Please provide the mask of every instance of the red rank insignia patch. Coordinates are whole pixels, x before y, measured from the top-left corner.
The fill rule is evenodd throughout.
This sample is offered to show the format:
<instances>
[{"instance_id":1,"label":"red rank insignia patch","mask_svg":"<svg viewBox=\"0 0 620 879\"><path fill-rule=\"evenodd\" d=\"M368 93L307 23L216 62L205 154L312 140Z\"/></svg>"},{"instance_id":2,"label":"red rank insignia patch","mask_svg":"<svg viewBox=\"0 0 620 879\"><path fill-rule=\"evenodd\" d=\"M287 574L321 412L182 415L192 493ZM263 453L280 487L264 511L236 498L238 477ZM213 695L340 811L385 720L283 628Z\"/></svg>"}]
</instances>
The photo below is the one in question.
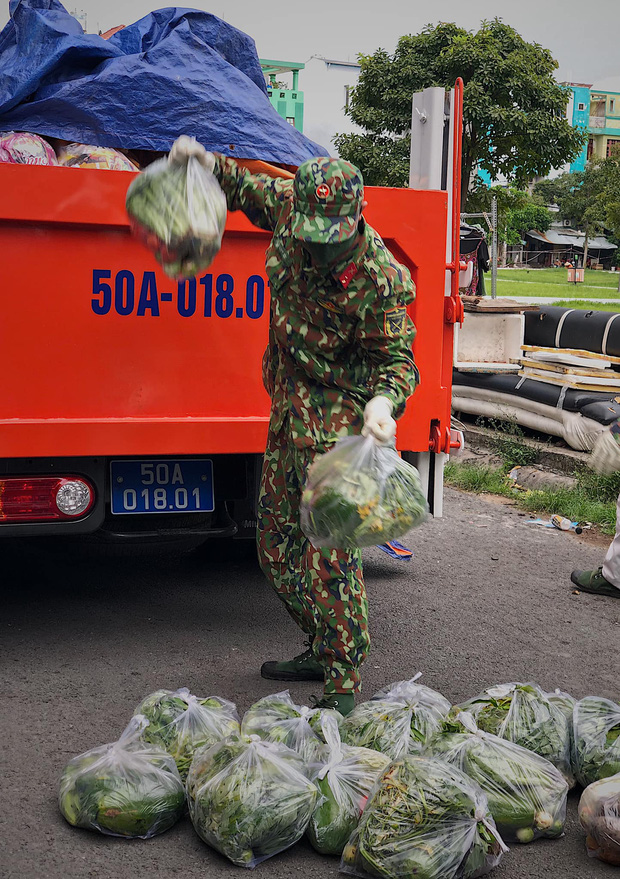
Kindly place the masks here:
<instances>
[{"instance_id":1,"label":"red rank insignia patch","mask_svg":"<svg viewBox=\"0 0 620 879\"><path fill-rule=\"evenodd\" d=\"M317 186L316 191L316 197L322 199L326 199L330 196L331 192L330 187L324 183Z\"/></svg>"},{"instance_id":2,"label":"red rank insignia patch","mask_svg":"<svg viewBox=\"0 0 620 879\"><path fill-rule=\"evenodd\" d=\"M384 332L387 337L396 337L402 335L406 326L407 311L405 306L400 306L389 310L384 313Z\"/></svg>"},{"instance_id":3,"label":"red rank insignia patch","mask_svg":"<svg viewBox=\"0 0 620 879\"><path fill-rule=\"evenodd\" d=\"M358 268L354 263L350 263L345 269L338 279L341 285L346 289L357 272Z\"/></svg>"}]
</instances>

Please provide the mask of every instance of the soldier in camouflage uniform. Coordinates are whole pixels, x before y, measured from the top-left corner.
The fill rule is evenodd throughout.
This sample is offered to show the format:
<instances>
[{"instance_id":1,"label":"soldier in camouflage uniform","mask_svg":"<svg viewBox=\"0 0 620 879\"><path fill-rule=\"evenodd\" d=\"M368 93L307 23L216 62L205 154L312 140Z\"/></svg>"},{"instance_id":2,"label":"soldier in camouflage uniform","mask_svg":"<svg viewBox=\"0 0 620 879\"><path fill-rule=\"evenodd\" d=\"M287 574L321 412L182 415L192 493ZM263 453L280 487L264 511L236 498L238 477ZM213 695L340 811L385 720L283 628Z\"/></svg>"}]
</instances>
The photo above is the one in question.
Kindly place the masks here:
<instances>
[{"instance_id":1,"label":"soldier in camouflage uniform","mask_svg":"<svg viewBox=\"0 0 620 879\"><path fill-rule=\"evenodd\" d=\"M308 637L308 649L290 661L264 663L261 675L279 680L324 680L324 697L318 704L348 713L354 706L354 694L360 687L360 667L369 650L367 603L359 551L314 548L300 529L300 498L312 460L329 449L337 439L352 434L371 433L381 441L389 441L418 379L411 349L415 330L406 310L416 291L408 269L396 261L377 233L363 220L363 180L360 172L348 162L326 158L311 159L300 166L293 181L252 173L225 156L208 154L200 160L213 169L227 198L229 210L242 210L254 224L273 233L265 260L271 291L269 342L263 360L263 381L272 401L270 424L262 474L258 515L258 548L261 567L292 617Z\"/></svg>"}]
</instances>

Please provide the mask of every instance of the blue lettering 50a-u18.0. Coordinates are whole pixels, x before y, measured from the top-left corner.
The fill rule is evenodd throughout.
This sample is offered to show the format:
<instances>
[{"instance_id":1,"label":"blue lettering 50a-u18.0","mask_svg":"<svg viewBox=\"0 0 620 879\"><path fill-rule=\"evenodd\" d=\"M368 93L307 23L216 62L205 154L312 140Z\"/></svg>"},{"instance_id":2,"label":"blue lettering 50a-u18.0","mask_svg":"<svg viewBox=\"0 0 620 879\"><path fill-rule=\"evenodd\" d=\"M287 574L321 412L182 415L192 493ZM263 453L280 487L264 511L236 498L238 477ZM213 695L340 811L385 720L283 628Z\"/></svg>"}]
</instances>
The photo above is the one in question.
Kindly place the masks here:
<instances>
[{"instance_id":1,"label":"blue lettering 50a-u18.0","mask_svg":"<svg viewBox=\"0 0 620 879\"><path fill-rule=\"evenodd\" d=\"M119 270L114 274L109 270L93 270L91 307L94 314L102 316L112 313L122 316L158 317L170 310L175 311L182 317L227 318L231 317L257 319L263 316L265 305L265 279L260 275L251 275L235 289L235 281L231 274L224 273L217 275L208 273L197 279L177 282L174 292L158 289L156 272L146 271L136 277L130 270ZM174 281L169 281L170 286L174 286Z\"/></svg>"}]
</instances>

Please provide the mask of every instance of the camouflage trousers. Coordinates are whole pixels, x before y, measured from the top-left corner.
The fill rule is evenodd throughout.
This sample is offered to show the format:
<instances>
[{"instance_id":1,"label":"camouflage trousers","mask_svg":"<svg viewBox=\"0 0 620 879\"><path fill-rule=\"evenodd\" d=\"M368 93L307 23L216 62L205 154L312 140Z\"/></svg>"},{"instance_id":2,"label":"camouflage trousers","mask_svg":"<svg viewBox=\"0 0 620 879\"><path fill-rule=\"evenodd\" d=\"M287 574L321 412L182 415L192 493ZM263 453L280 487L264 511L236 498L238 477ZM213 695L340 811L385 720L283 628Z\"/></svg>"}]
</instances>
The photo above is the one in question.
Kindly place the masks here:
<instances>
[{"instance_id":1,"label":"camouflage trousers","mask_svg":"<svg viewBox=\"0 0 620 879\"><path fill-rule=\"evenodd\" d=\"M258 508L258 552L261 568L297 624L311 638L313 653L325 668L325 694L350 693L360 689L360 667L369 650L368 611L360 552L313 547L300 528L300 500L307 472L316 455L326 451L326 446L300 448L295 446L291 437L287 420L278 431L270 430L264 458Z\"/></svg>"}]
</instances>

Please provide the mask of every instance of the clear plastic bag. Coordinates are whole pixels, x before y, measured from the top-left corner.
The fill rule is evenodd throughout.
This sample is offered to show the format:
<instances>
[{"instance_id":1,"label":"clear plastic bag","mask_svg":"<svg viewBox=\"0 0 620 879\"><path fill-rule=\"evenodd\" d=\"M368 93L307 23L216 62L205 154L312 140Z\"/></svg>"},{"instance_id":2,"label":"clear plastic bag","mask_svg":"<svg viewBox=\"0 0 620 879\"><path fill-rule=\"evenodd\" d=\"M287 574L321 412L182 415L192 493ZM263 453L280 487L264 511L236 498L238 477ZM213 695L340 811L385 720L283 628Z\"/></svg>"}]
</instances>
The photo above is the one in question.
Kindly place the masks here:
<instances>
[{"instance_id":1,"label":"clear plastic bag","mask_svg":"<svg viewBox=\"0 0 620 879\"><path fill-rule=\"evenodd\" d=\"M593 783L586 788L581 797L579 804L579 820L587 835L586 844L588 855L616 866L620 866L620 773Z\"/></svg>"},{"instance_id":2,"label":"clear plastic bag","mask_svg":"<svg viewBox=\"0 0 620 879\"><path fill-rule=\"evenodd\" d=\"M458 769L436 760L409 755L392 764L382 775L371 794L358 826L344 850L340 868L342 872L364 877L384 877L388 879L458 879L471 879L485 875L498 864L506 848L489 813L485 794Z\"/></svg>"},{"instance_id":3,"label":"clear plastic bag","mask_svg":"<svg viewBox=\"0 0 620 879\"><path fill-rule=\"evenodd\" d=\"M59 807L64 817L71 825L98 831L104 834L130 838L150 838L168 829L184 814L185 804L184 787L172 757L158 747L147 746L139 739L148 722L145 717L137 716L130 723L117 742L98 747L73 758L65 767L61 776L59 794Z\"/></svg>"},{"instance_id":4,"label":"clear plastic bag","mask_svg":"<svg viewBox=\"0 0 620 879\"><path fill-rule=\"evenodd\" d=\"M559 704L557 698L553 699L536 684L519 682L498 685L485 689L482 694L459 705L458 709L471 713L480 729L520 745L548 760L561 771L570 786L575 785L571 765L571 725L566 713L566 706Z\"/></svg>"},{"instance_id":5,"label":"clear plastic bag","mask_svg":"<svg viewBox=\"0 0 620 879\"><path fill-rule=\"evenodd\" d=\"M422 673L418 673L414 678L389 685L376 693L370 701L357 706L341 723L341 734L343 742L350 745L377 750L395 760L406 754L419 753L439 730L451 707L450 702L440 693L416 682Z\"/></svg>"},{"instance_id":6,"label":"clear plastic bag","mask_svg":"<svg viewBox=\"0 0 620 879\"><path fill-rule=\"evenodd\" d=\"M215 176L203 166L197 158L192 156L180 163L172 163L167 159L158 160L141 172L131 184L127 192L126 207L132 230L154 254L168 276L178 280L194 278L209 267L220 250L227 214L226 199Z\"/></svg>"},{"instance_id":7,"label":"clear plastic bag","mask_svg":"<svg viewBox=\"0 0 620 879\"><path fill-rule=\"evenodd\" d=\"M573 768L578 781L584 788L596 781L620 773L620 705L608 699L596 697L587 697L576 703L573 719Z\"/></svg>"},{"instance_id":8,"label":"clear plastic bag","mask_svg":"<svg viewBox=\"0 0 620 879\"><path fill-rule=\"evenodd\" d=\"M191 766L186 786L190 816L195 829L203 840L238 866L253 867L296 843L305 833L318 796L315 786L304 773L304 764L300 756L284 745L264 741L254 736L231 739L197 752Z\"/></svg>"},{"instance_id":9,"label":"clear plastic bag","mask_svg":"<svg viewBox=\"0 0 620 879\"><path fill-rule=\"evenodd\" d=\"M58 165L57 158L54 150L48 142L38 135L25 132L0 132L0 163L5 163L35 165Z\"/></svg>"},{"instance_id":10,"label":"clear plastic bag","mask_svg":"<svg viewBox=\"0 0 620 879\"><path fill-rule=\"evenodd\" d=\"M71 143L60 148L58 154L58 161L60 165L68 167L113 170L138 171L137 166L121 152L112 148L76 143Z\"/></svg>"},{"instance_id":11,"label":"clear plastic bag","mask_svg":"<svg viewBox=\"0 0 620 879\"><path fill-rule=\"evenodd\" d=\"M555 838L563 835L566 812L568 785L560 771L547 760L513 742L479 730L472 715L466 712L458 712L448 725L453 731L438 735L430 744L428 751L432 756L456 766L481 787L487 797L490 811L502 836L507 840L528 843L539 837Z\"/></svg>"},{"instance_id":12,"label":"clear plastic bag","mask_svg":"<svg viewBox=\"0 0 620 879\"><path fill-rule=\"evenodd\" d=\"M381 544L396 539L425 520L428 508L417 470L400 457L393 446L380 445L373 437L351 436L340 439L331 450L317 458L310 469L301 504L301 527L313 545L349 549Z\"/></svg>"},{"instance_id":13,"label":"clear plastic bag","mask_svg":"<svg viewBox=\"0 0 620 879\"><path fill-rule=\"evenodd\" d=\"M149 723L143 733L143 739L162 748L174 758L182 779L185 780L195 751L205 745L211 745L231 736L240 734L240 725L236 707L233 703L218 697L200 697L192 695L187 688L181 688L176 691L160 690L151 694L144 699L133 714L145 715Z\"/></svg>"},{"instance_id":14,"label":"clear plastic bag","mask_svg":"<svg viewBox=\"0 0 620 879\"><path fill-rule=\"evenodd\" d=\"M380 775L387 767L390 761L388 757L373 750L345 745L341 741L337 722L333 717L325 717L322 721L323 736L327 743L326 756L328 762L314 770L311 776L317 786L319 797L308 828L307 835L313 847L321 854L340 855L353 831L357 825L370 793Z\"/></svg>"},{"instance_id":15,"label":"clear plastic bag","mask_svg":"<svg viewBox=\"0 0 620 879\"><path fill-rule=\"evenodd\" d=\"M322 736L321 721L324 716L331 715L337 722L341 716L335 711L327 709L315 709L294 704L288 690L264 697L249 708L242 721L242 733L247 736L258 735L262 740L284 744L299 754L308 765L323 760L324 742Z\"/></svg>"}]
</instances>

